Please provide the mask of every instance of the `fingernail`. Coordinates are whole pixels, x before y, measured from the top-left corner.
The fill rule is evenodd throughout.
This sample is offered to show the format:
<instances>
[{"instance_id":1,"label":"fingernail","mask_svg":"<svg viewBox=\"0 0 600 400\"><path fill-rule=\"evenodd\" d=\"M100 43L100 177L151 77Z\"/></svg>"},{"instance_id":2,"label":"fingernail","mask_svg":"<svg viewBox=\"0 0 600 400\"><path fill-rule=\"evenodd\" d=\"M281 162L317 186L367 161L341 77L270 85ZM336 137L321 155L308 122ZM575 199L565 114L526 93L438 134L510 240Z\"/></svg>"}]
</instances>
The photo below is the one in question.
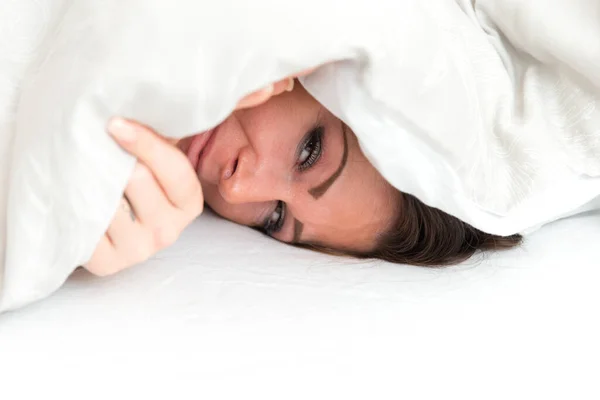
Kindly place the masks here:
<instances>
[{"instance_id":1,"label":"fingernail","mask_svg":"<svg viewBox=\"0 0 600 400\"><path fill-rule=\"evenodd\" d=\"M110 120L108 126L108 130L111 135L120 140L126 142L131 142L135 139L136 135L136 131L133 125L129 122L122 118L116 117Z\"/></svg>"},{"instance_id":2,"label":"fingernail","mask_svg":"<svg viewBox=\"0 0 600 400\"><path fill-rule=\"evenodd\" d=\"M295 84L295 79L293 78L288 78L288 85L286 89L287 92L292 92L294 88Z\"/></svg>"}]
</instances>

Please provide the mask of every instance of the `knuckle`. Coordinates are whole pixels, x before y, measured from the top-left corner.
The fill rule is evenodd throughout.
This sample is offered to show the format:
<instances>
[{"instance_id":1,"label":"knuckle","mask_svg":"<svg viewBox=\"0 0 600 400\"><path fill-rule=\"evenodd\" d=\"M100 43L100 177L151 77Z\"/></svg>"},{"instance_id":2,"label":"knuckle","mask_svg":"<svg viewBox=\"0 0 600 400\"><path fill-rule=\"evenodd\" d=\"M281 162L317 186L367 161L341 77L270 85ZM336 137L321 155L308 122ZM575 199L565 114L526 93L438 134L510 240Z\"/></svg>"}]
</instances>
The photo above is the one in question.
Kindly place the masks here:
<instances>
[{"instance_id":1,"label":"knuckle","mask_svg":"<svg viewBox=\"0 0 600 400\"><path fill-rule=\"evenodd\" d=\"M185 193L189 192L192 187L199 181L196 174L188 160L187 159L178 159L174 160L169 166L169 172L170 178L178 182L180 187L183 186L186 191Z\"/></svg>"},{"instance_id":2,"label":"knuckle","mask_svg":"<svg viewBox=\"0 0 600 400\"><path fill-rule=\"evenodd\" d=\"M192 217L194 218L198 216L203 213L204 207L204 202L202 196L197 196L192 198L190 202L190 212L192 213Z\"/></svg>"},{"instance_id":3,"label":"knuckle","mask_svg":"<svg viewBox=\"0 0 600 400\"><path fill-rule=\"evenodd\" d=\"M85 268L92 274L99 277L106 277L115 274L120 269L116 269L114 265L110 266L99 264L93 262L91 263L86 265Z\"/></svg>"},{"instance_id":4,"label":"knuckle","mask_svg":"<svg viewBox=\"0 0 600 400\"><path fill-rule=\"evenodd\" d=\"M133 172L131 179L131 181L136 182L144 182L150 179L152 179L152 173L148 167L143 164L138 162Z\"/></svg>"},{"instance_id":5,"label":"knuckle","mask_svg":"<svg viewBox=\"0 0 600 400\"><path fill-rule=\"evenodd\" d=\"M84 265L84 267L85 269L92 274L97 276L101 276L100 274L101 272L93 260Z\"/></svg>"},{"instance_id":6,"label":"knuckle","mask_svg":"<svg viewBox=\"0 0 600 400\"><path fill-rule=\"evenodd\" d=\"M204 201L204 197L202 187L199 181L200 180L196 181L196 185L194 187L194 191L192 196L193 200L200 204L202 206Z\"/></svg>"},{"instance_id":7,"label":"knuckle","mask_svg":"<svg viewBox=\"0 0 600 400\"><path fill-rule=\"evenodd\" d=\"M152 256L156 251L152 242L148 240L139 240L130 252L130 258L129 256L130 265L132 265L143 262Z\"/></svg>"},{"instance_id":8,"label":"knuckle","mask_svg":"<svg viewBox=\"0 0 600 400\"><path fill-rule=\"evenodd\" d=\"M179 231L173 227L168 225L162 225L164 226L156 227L153 231L154 245L156 249L163 249L172 245L175 243L179 236Z\"/></svg>"},{"instance_id":9,"label":"knuckle","mask_svg":"<svg viewBox=\"0 0 600 400\"><path fill-rule=\"evenodd\" d=\"M103 269L99 269L91 271L93 274L99 277L107 277L115 274L119 271L112 268L101 268Z\"/></svg>"},{"instance_id":10,"label":"knuckle","mask_svg":"<svg viewBox=\"0 0 600 400\"><path fill-rule=\"evenodd\" d=\"M194 219L195 218L199 216L203 213L204 209L204 201L202 200L200 201L199 201L195 204L195 208L193 211L194 215Z\"/></svg>"},{"instance_id":11,"label":"knuckle","mask_svg":"<svg viewBox=\"0 0 600 400\"><path fill-rule=\"evenodd\" d=\"M198 181L193 184L190 184L186 192L185 209L192 213L194 218L201 214L203 212L204 204L204 198L202 188Z\"/></svg>"}]
</instances>

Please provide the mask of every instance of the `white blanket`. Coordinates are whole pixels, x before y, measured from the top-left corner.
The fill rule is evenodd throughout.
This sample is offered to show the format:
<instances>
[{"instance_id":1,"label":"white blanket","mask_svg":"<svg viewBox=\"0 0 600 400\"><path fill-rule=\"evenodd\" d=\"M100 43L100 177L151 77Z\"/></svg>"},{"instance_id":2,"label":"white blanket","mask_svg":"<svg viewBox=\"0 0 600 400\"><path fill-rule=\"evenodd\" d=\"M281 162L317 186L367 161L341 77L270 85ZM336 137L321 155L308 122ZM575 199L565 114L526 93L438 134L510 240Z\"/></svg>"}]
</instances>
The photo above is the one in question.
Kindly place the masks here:
<instances>
[{"instance_id":1,"label":"white blanket","mask_svg":"<svg viewBox=\"0 0 600 400\"><path fill-rule=\"evenodd\" d=\"M0 371L3 399L118 400L132 399L217 400L249 399L274 400L443 400L600 400L600 349L598 316L600 269L600 212L553 223L529 236L523 249L477 257L466 265L444 269L427 269L367 261L351 261L283 245L206 213L185 232L180 241L150 261L111 278L97 279L81 270L50 298L21 310L0 315Z\"/></svg>"},{"instance_id":2,"label":"white blanket","mask_svg":"<svg viewBox=\"0 0 600 400\"><path fill-rule=\"evenodd\" d=\"M4 0L0 14L0 127L1 131L0 256L2 261L0 311L42 298L60 286L74 268L88 259L111 218L134 163L104 133L105 122L112 114L135 118L173 137L209 128L228 114L241 96L269 82L308 67L334 61L304 81L308 89L355 130L368 157L393 185L486 231L503 234L524 231L575 210L600 194L600 112L597 107L600 84L600 2L596 0L486 0L474 2L465 0L357 0L350 3L333 0L307 0L293 9L275 0L223 0L218 2L190 0Z\"/></svg>"},{"instance_id":3,"label":"white blanket","mask_svg":"<svg viewBox=\"0 0 600 400\"><path fill-rule=\"evenodd\" d=\"M575 211L600 194L600 4L599 0L472 0L438 1L405 1L408 15L389 15L383 28L372 27L381 37L372 40L364 70L356 62L338 63L307 80L312 93L353 127L371 161L396 187L485 231L502 235L526 231Z\"/></svg>"}]
</instances>

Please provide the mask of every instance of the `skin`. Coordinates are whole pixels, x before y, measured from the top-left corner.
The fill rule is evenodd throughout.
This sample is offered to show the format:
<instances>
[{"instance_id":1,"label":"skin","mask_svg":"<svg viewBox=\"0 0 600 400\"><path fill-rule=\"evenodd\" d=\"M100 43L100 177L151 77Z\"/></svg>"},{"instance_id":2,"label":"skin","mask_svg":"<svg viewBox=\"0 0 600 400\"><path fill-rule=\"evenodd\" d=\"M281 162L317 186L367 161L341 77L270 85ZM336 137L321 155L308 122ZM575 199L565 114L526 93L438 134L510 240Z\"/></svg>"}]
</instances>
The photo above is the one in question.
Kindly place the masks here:
<instances>
[{"instance_id":1,"label":"skin","mask_svg":"<svg viewBox=\"0 0 600 400\"><path fill-rule=\"evenodd\" d=\"M260 227L276 211L278 200L286 204L285 221L281 230L272 236L279 240L290 243L295 242L317 244L336 249L366 252L373 248L380 233L384 232L397 207L395 192L365 158L353 133L309 95L302 87L298 86L293 92L280 95L260 106L235 112L219 126L208 148L204 152L197 169L206 203L218 214L239 224ZM307 134L315 126L323 126L322 154L316 163L303 171L299 170L298 150ZM235 172L230 171L232 160L238 160Z\"/></svg>"},{"instance_id":2,"label":"skin","mask_svg":"<svg viewBox=\"0 0 600 400\"><path fill-rule=\"evenodd\" d=\"M292 90L293 80L286 79L242 99L237 110L221 123L204 149L197 165L192 165L191 143L194 137L178 141L165 139L148 127L121 119L113 119L107 129L119 144L139 160L124 194L122 204L92 258L84 267L96 275L109 275L141 262L173 243L189 223L202 213L204 202L218 214L239 224L262 228L268 220L275 220L280 202L285 202L285 218L280 230L271 235L282 242L315 244L342 251L367 252L374 248L380 235L387 230L399 207L400 196L365 158L352 131L317 102L299 84ZM315 139L306 147L306 139L317 126L322 131L321 154L311 166L304 168L300 166L315 147Z\"/></svg>"}]
</instances>

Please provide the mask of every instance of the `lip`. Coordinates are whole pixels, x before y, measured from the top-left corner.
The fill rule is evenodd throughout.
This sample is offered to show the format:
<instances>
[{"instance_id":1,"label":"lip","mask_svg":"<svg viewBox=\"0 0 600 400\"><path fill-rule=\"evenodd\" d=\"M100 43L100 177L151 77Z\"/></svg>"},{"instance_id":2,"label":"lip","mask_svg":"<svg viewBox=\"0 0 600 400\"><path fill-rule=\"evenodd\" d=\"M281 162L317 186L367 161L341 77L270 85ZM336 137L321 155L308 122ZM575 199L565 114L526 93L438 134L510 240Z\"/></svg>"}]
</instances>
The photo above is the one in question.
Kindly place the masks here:
<instances>
[{"instance_id":1,"label":"lip","mask_svg":"<svg viewBox=\"0 0 600 400\"><path fill-rule=\"evenodd\" d=\"M217 135L220 129L221 124L214 128L210 131L210 136L206 141L202 149L199 153L198 160L196 167L197 174L198 172L199 174L199 170L203 161L209 153L214 143L214 139Z\"/></svg>"},{"instance_id":2,"label":"lip","mask_svg":"<svg viewBox=\"0 0 600 400\"><path fill-rule=\"evenodd\" d=\"M216 129L216 127L203 133L198 134L192 141L188 150L187 156L194 169L197 170L199 165L201 156L203 151L207 146Z\"/></svg>"}]
</instances>

